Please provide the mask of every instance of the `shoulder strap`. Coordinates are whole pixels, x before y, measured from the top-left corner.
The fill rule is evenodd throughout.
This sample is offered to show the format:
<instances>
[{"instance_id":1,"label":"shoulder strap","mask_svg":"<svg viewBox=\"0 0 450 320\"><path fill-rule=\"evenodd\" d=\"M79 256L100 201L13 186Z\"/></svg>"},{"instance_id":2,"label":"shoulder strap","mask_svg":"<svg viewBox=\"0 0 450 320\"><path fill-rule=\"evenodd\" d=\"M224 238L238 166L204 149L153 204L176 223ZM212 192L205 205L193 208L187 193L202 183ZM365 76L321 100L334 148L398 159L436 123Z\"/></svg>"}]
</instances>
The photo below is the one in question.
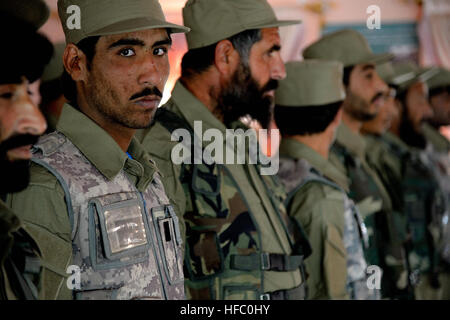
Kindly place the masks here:
<instances>
[{"instance_id":1,"label":"shoulder strap","mask_svg":"<svg viewBox=\"0 0 450 320\"><path fill-rule=\"evenodd\" d=\"M66 137L62 134L56 131L52 133L42 137L37 144L33 146L32 153L42 152L42 157L47 157L51 155L59 149L66 141ZM33 156L31 161L43 167L56 177L58 181L63 189L71 226L72 236L74 231L74 214L71 199L69 188L63 177L51 166L44 160L38 156Z\"/></svg>"},{"instance_id":2,"label":"shoulder strap","mask_svg":"<svg viewBox=\"0 0 450 320\"><path fill-rule=\"evenodd\" d=\"M343 192L344 193L346 193L342 188L335 183L318 174L313 168L308 175L294 188L289 192L285 201L285 204L287 207L294 196L297 192L298 191L307 184L311 182L316 182L324 184Z\"/></svg>"}]
</instances>

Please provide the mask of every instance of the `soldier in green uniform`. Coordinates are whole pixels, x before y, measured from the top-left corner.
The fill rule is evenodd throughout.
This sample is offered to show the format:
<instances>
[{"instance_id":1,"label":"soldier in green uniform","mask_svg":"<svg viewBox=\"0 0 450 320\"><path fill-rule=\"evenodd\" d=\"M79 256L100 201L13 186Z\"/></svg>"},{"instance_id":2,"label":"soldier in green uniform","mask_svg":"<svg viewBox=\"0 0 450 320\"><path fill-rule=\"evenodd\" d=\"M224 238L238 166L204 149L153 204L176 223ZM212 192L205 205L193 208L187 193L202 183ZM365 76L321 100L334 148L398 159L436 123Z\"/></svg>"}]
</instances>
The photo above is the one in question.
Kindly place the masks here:
<instances>
[{"instance_id":1,"label":"soldier in green uniform","mask_svg":"<svg viewBox=\"0 0 450 320\"><path fill-rule=\"evenodd\" d=\"M447 208L449 208L450 200L450 141L439 132L439 127L450 125L450 71L447 69L439 68L438 73L429 79L427 82L429 89L429 101L434 113L433 117L421 127L428 142L426 150L427 157L431 161L433 169L442 189L447 196ZM447 218L442 247L440 251L444 262L444 271L440 277L440 282L442 295L440 297L446 300L450 300L450 224ZM450 213L447 210L447 217Z\"/></svg>"},{"instance_id":2,"label":"soldier in green uniform","mask_svg":"<svg viewBox=\"0 0 450 320\"><path fill-rule=\"evenodd\" d=\"M305 59L317 59L334 60L342 62L344 66L344 72L343 81L346 88L346 98L343 103L343 110L342 123L337 132L337 138L329 158L350 180L350 196L356 203L367 227L369 236L369 247L365 252L368 265L380 266L383 271L381 290L382 296L386 298L395 297L396 293L395 283L399 280L398 265L402 265L403 256L393 223L393 211L391 199L379 176L367 163L366 152L366 143L360 132L361 127L364 122L374 118L384 103L388 87L378 75L375 69L376 64L389 60L393 56L389 54L374 54L370 49L366 39L358 32L351 30L342 30L325 36L305 49L303 53Z\"/></svg>"},{"instance_id":3,"label":"soldier in green uniform","mask_svg":"<svg viewBox=\"0 0 450 320\"><path fill-rule=\"evenodd\" d=\"M42 0L21 0L17 1L4 1L0 3L0 32L2 40L15 52L3 49L0 53L1 72L0 77L0 300L9 299L38 299L42 283L42 266L40 258L40 248L18 216L3 202L5 194L9 192L18 192L25 188L29 182L29 161L31 157L30 145L37 141L39 135L45 131L46 125L45 120L35 103L30 88L31 84L36 82L41 75L52 54L52 45L46 38L35 31L44 24L49 15L49 9ZM40 49L33 53L33 60L29 56L29 46Z\"/></svg>"},{"instance_id":4,"label":"soldier in green uniform","mask_svg":"<svg viewBox=\"0 0 450 320\"><path fill-rule=\"evenodd\" d=\"M348 198L349 185L348 180L328 159L329 151L335 139L336 131L341 121L342 111L341 107L346 94L342 81L343 67L341 63L316 60L306 60L302 62L286 63L287 78L281 81L276 93L275 120L282 134L280 149L280 167L278 175L288 191L287 206L289 214L296 222L304 227L312 248L312 254L305 262L308 275L308 299L370 299L376 297L375 292L368 287L366 271L367 267L363 249L364 237L366 229L352 200Z\"/></svg>"},{"instance_id":5,"label":"soldier in green uniform","mask_svg":"<svg viewBox=\"0 0 450 320\"><path fill-rule=\"evenodd\" d=\"M298 21L278 21L268 2L259 0L188 0L183 10L184 24L192 29L187 36L188 50L182 60L182 76L176 84L170 101L157 111L153 127L137 133L145 147L153 156L164 175L165 186L186 223L185 273L187 297L193 299L303 299L305 295L303 267L303 259L309 247L296 242L283 202L286 195L281 184L272 175L261 175L262 165L248 161L237 163L237 156L243 156L248 150L238 153L242 146L219 141L219 147L229 156L233 156L232 161L205 160L201 155L207 152L208 141L191 143L197 137L210 132L222 137L226 136L234 129L247 129L238 120L241 116L250 115L266 128L270 118L270 112L277 81L285 77L285 69L280 54L280 39L277 27L299 23ZM176 136L179 128L189 134L178 137L184 141L187 151L194 147L201 149L186 156L187 160L175 163L172 153L179 141ZM195 154L200 154L201 159L195 159ZM190 161L193 153L195 161Z\"/></svg>"},{"instance_id":6,"label":"soldier in green uniform","mask_svg":"<svg viewBox=\"0 0 450 320\"><path fill-rule=\"evenodd\" d=\"M388 101L390 113L392 117L390 132L384 133L388 128L383 126L381 120L377 119L364 124L363 131L366 135L370 163L380 175L393 198L394 209L401 214L395 216L397 228L403 233L403 245L407 256L408 280L410 296L413 296L413 288L417 299L425 299L430 291L424 292L431 283L436 285L440 267L438 249L436 245L439 241L439 222L446 209L444 196L434 173L430 162L426 159L421 128L421 123L431 116L431 110L426 100L426 88L424 84L426 80L433 76L435 70L420 69L412 63L404 63L393 65L387 63L378 68L379 72L392 89L398 93L397 99L391 97Z\"/></svg>"},{"instance_id":7,"label":"soldier in green uniform","mask_svg":"<svg viewBox=\"0 0 450 320\"><path fill-rule=\"evenodd\" d=\"M184 299L184 280L182 266L182 240L177 217L164 190L156 166L133 136L136 129L148 126L159 102L169 73L168 51L171 45L170 33L185 32L189 29L166 22L160 4L155 0L131 0L126 2L115 0L59 0L58 9L67 42L64 54L65 79L64 92L70 103L65 104L56 131L41 138L33 148L30 184L23 192L8 195L8 203L20 216L40 247L44 263L42 299ZM79 12L71 13L70 8L78 8Z\"/></svg>"}]
</instances>

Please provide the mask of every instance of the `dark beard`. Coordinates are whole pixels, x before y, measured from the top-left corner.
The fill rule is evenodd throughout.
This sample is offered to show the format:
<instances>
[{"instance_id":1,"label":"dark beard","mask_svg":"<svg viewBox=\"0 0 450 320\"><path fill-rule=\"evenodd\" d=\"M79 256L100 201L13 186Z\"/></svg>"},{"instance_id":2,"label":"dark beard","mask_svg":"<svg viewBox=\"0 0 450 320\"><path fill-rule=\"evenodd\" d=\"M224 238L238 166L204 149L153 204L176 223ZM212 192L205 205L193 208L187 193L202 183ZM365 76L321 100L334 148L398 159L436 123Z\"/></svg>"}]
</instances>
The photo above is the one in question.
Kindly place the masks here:
<instances>
[{"instance_id":1,"label":"dark beard","mask_svg":"<svg viewBox=\"0 0 450 320\"><path fill-rule=\"evenodd\" d=\"M426 149L426 138L420 133L416 132L415 128L409 119L408 111L406 106L402 114L402 118L399 129L400 137L407 145L421 149Z\"/></svg>"},{"instance_id":2,"label":"dark beard","mask_svg":"<svg viewBox=\"0 0 450 320\"><path fill-rule=\"evenodd\" d=\"M347 108L348 112L350 113L352 117L359 121L364 122L370 121L374 119L378 113L372 114L367 111L370 105L363 99L349 90L347 90L347 96L345 104L346 104L351 108ZM371 100L371 104L378 98L383 95L379 91Z\"/></svg>"},{"instance_id":3,"label":"dark beard","mask_svg":"<svg viewBox=\"0 0 450 320\"><path fill-rule=\"evenodd\" d=\"M249 66L240 65L234 74L228 86L223 91L217 99L218 103L217 109L223 117L225 126L229 126L233 122L244 116L248 115L259 122L262 128L268 128L272 117L272 109L273 101L272 97L263 96L265 92L278 88L278 81L272 79L261 89L255 79L251 76L251 72Z\"/></svg>"},{"instance_id":4,"label":"dark beard","mask_svg":"<svg viewBox=\"0 0 450 320\"><path fill-rule=\"evenodd\" d=\"M7 157L7 152L18 147L35 144L39 137L32 135L16 135L0 143L0 194L19 192L26 188L29 182L30 178L29 166L30 162L29 160L22 160L10 161Z\"/></svg>"},{"instance_id":5,"label":"dark beard","mask_svg":"<svg viewBox=\"0 0 450 320\"><path fill-rule=\"evenodd\" d=\"M0 195L8 193L12 193L21 191L25 189L29 183L30 179L30 175L29 168L30 160L24 160L16 161L12 162L3 158L0 162Z\"/></svg>"}]
</instances>

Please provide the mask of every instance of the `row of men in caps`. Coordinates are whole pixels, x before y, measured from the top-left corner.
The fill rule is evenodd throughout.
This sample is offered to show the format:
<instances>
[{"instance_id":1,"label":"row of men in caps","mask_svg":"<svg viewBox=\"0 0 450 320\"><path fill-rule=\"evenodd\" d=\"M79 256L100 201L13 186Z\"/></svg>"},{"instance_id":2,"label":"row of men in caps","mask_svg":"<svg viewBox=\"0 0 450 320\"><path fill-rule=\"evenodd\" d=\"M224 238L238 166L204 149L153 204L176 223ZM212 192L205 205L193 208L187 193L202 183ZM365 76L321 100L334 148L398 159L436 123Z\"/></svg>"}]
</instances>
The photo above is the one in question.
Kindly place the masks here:
<instances>
[{"instance_id":1,"label":"row of men in caps","mask_svg":"<svg viewBox=\"0 0 450 320\"><path fill-rule=\"evenodd\" d=\"M56 131L42 137L34 147L29 171L29 154L20 147L33 144L46 125L24 88L40 76L41 69L50 56L42 43L42 63L25 55L16 60L32 62L25 70L8 60L16 80L7 79L2 99L16 109L12 120L6 111L2 112L2 194L9 193L1 205L2 231L2 298L41 298L42 299L379 299L439 298L448 291L448 248L443 230L448 198L448 175L433 171L448 169L448 147L432 127L426 130L438 138L439 145L427 144L425 153L420 126L430 107L425 101L424 73L412 68L378 73L378 64L390 58L372 54L364 38L353 31L342 31L322 38L304 51L305 61L283 64L277 27L298 23L298 21L279 21L266 1L188 1L183 9L184 24L192 30L187 34L188 52L182 59L182 75L173 90L171 100L154 114L160 100L169 71L167 51L170 48L170 33L188 31L187 28L166 23L158 1L129 1L126 6L111 0L97 1L95 6L83 0L57 1L67 43L63 57L62 89L68 102L61 111ZM171 161L171 133L180 127L192 131L194 121L201 121L204 129L244 128L238 119L248 114L266 128L271 120L274 91L277 88L273 114L282 136L279 177L260 175L257 164L175 164ZM28 1L21 7L21 1L0 10L28 18L25 13L40 7L44 13L22 39L42 38L35 31L45 21L48 10L40 0ZM432 100L439 107L448 104L448 74L435 75ZM80 30L72 30L65 24L68 5L79 5L83 19ZM381 287L368 285L368 265L377 265L382 270ZM56 83L40 86L46 103L46 91L57 97ZM69 265L79 267L80 283L67 272ZM398 91L397 99L388 85Z\"/></svg>"}]
</instances>

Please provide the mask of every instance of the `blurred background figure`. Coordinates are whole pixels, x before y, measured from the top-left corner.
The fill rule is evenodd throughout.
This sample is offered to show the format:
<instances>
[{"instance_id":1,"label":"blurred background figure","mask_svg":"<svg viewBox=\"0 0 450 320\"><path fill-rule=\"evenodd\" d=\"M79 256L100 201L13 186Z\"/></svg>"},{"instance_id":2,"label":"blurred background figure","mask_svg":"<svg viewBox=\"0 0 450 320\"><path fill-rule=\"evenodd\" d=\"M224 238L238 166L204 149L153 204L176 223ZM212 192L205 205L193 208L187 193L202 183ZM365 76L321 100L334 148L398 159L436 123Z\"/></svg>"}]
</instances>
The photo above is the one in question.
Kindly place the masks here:
<instances>
[{"instance_id":1,"label":"blurred background figure","mask_svg":"<svg viewBox=\"0 0 450 320\"><path fill-rule=\"evenodd\" d=\"M47 19L50 11L43 1L37 0L18 0L16 1L1 1L0 6L0 37L9 49L3 48L0 52L0 207L0 300L7 299L21 299L34 300L39 298L42 287L41 274L41 251L35 241L23 227L22 223L14 212L3 203L6 192L17 192L22 190L29 184L30 178L29 168L31 155L31 147L38 139L39 135L43 134L46 128L45 120L38 107L39 96L37 90L43 69L50 59L53 50L50 42L36 31ZM33 47L33 53L28 49Z\"/></svg>"},{"instance_id":2,"label":"blurred background figure","mask_svg":"<svg viewBox=\"0 0 450 320\"><path fill-rule=\"evenodd\" d=\"M56 129L56 125L62 110L63 105L68 101L64 96L61 81L61 77L64 69L62 60L65 47L65 43L61 42L54 45L54 53L49 63L46 67L42 76L39 89L41 97L40 107L47 121L47 133L50 133Z\"/></svg>"}]
</instances>

